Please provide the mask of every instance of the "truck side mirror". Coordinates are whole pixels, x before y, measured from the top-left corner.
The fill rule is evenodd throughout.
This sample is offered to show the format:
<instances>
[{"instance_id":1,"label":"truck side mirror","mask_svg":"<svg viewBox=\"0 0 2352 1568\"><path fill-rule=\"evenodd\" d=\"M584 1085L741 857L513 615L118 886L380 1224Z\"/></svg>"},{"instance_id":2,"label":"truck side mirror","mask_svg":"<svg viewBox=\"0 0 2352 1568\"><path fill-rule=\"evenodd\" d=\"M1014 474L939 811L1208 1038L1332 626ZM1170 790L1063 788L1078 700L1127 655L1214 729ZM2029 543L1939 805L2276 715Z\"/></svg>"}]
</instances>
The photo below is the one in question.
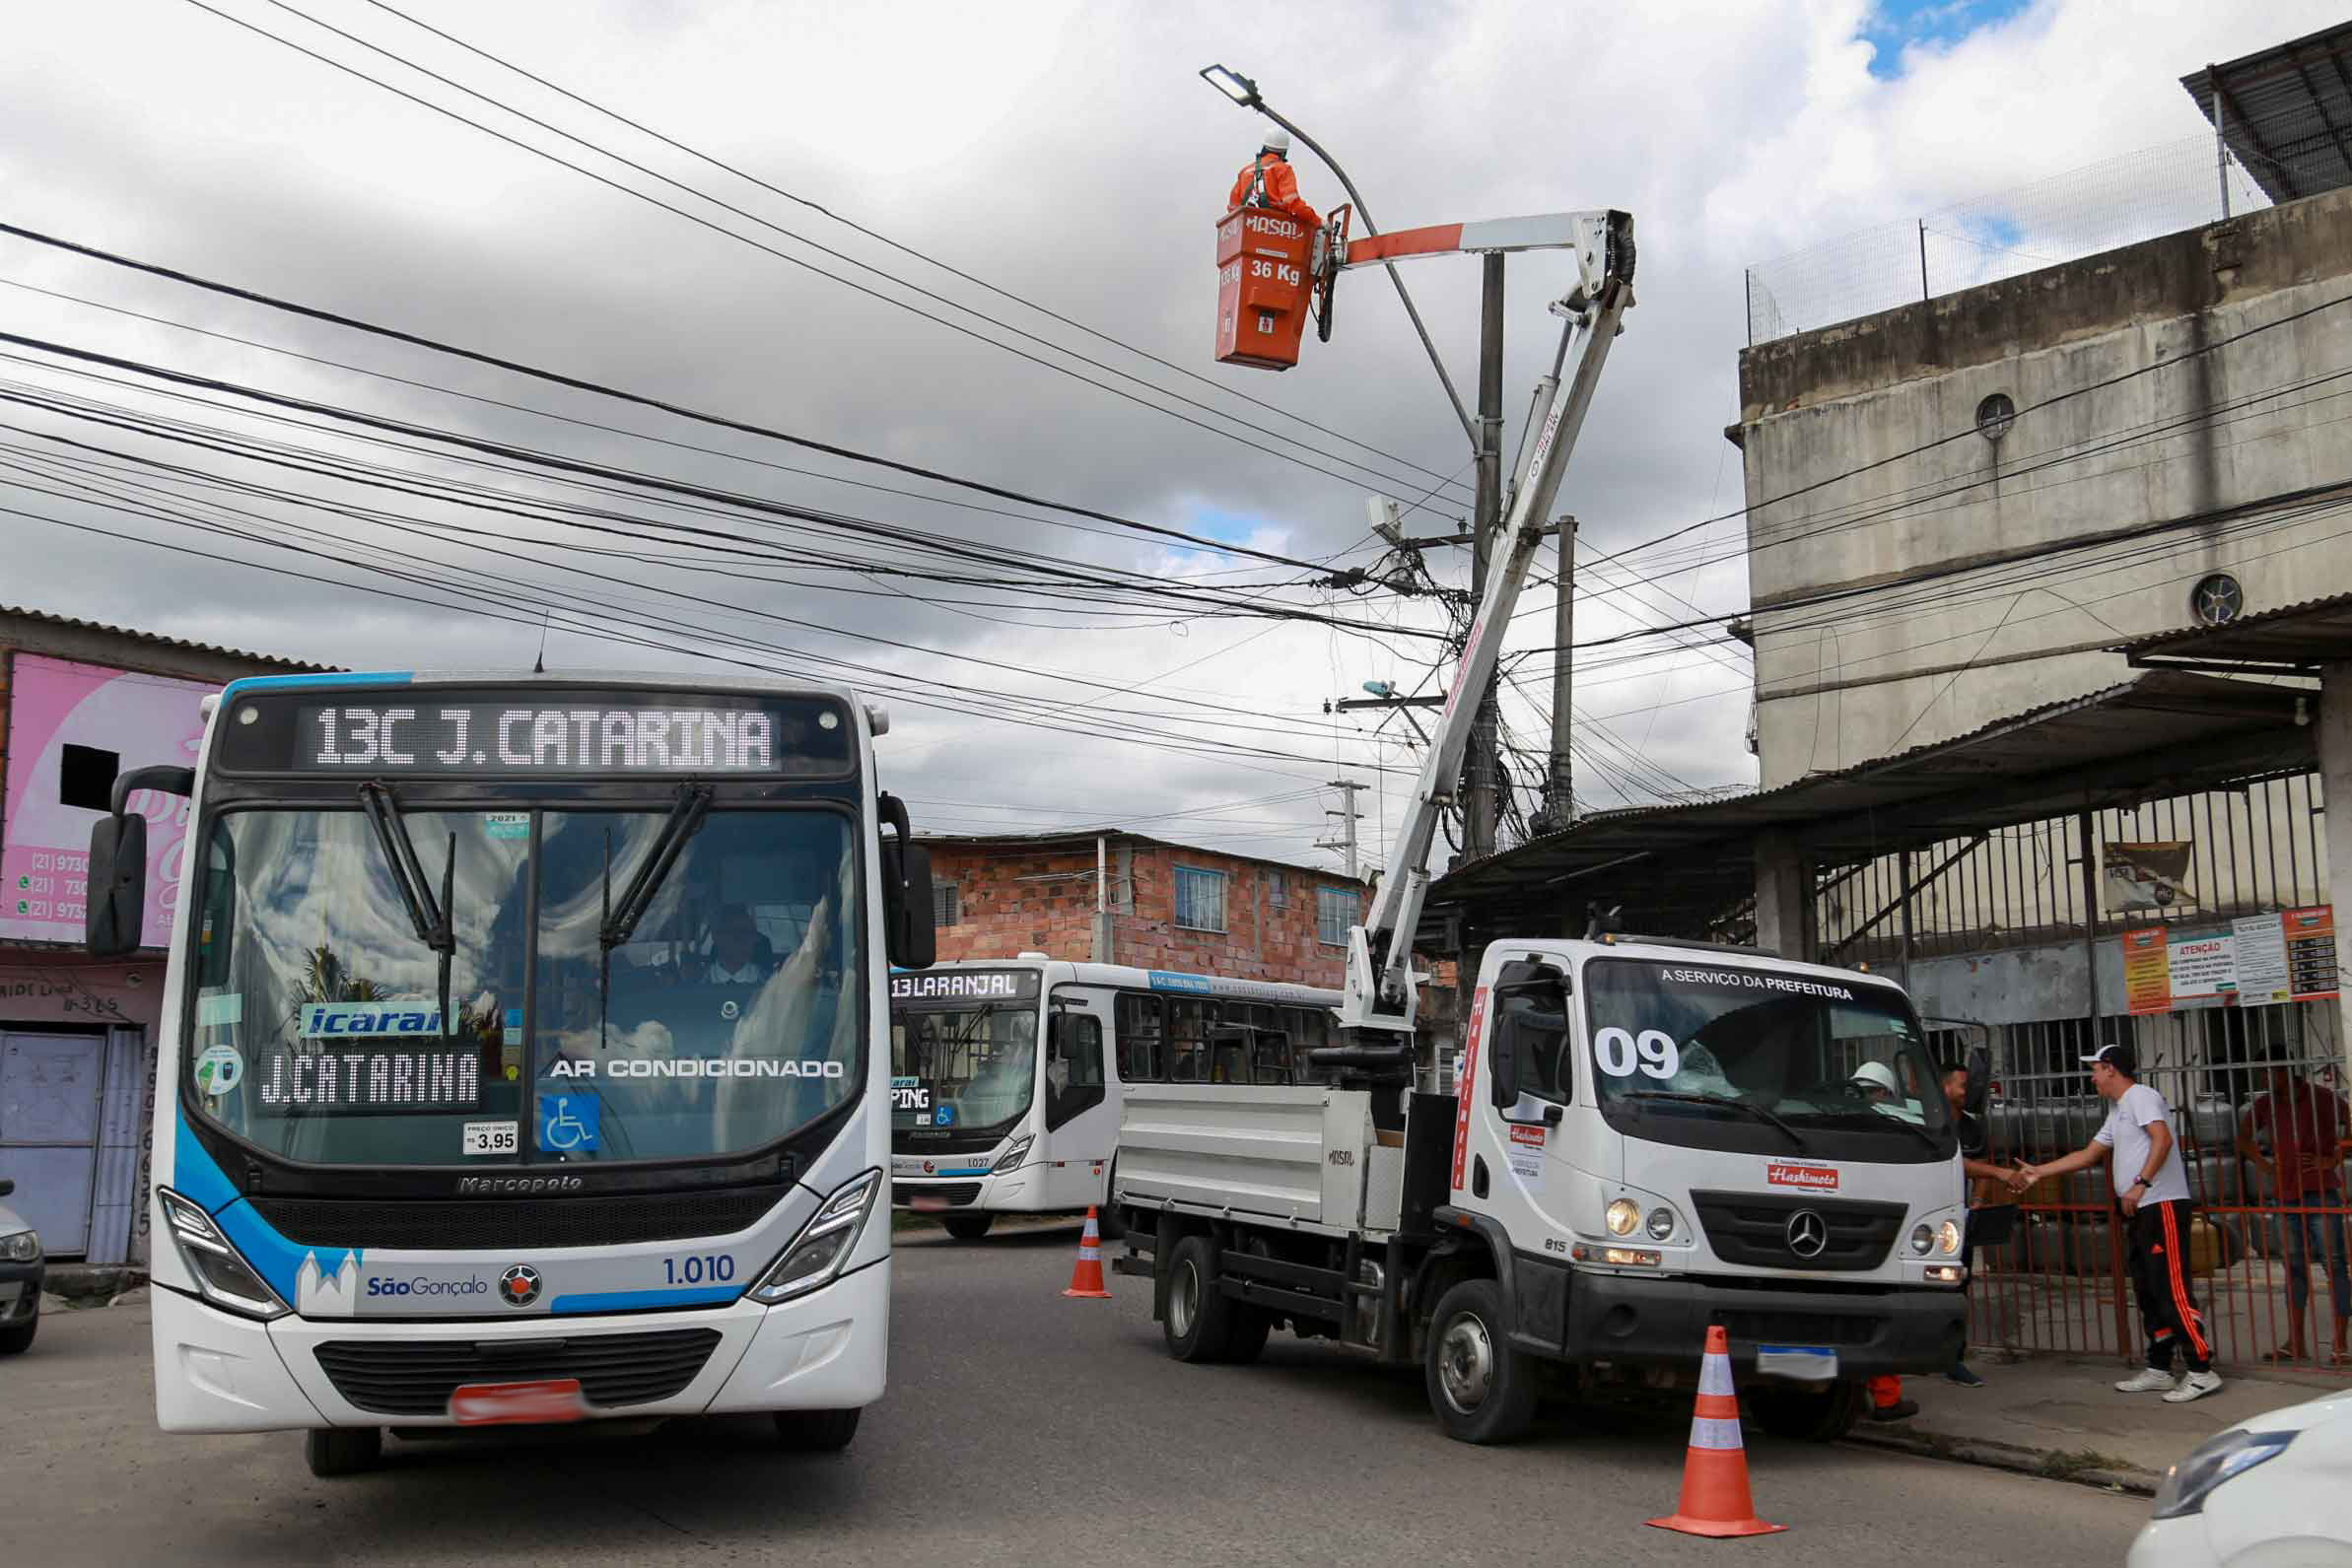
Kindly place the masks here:
<instances>
[{"instance_id":1,"label":"truck side mirror","mask_svg":"<svg viewBox=\"0 0 2352 1568\"><path fill-rule=\"evenodd\" d=\"M1498 1109L1510 1109L1519 1099L1519 1032L1517 1018L1498 1000L1496 1014L1490 1025L1489 1065L1489 1100Z\"/></svg>"},{"instance_id":2,"label":"truck side mirror","mask_svg":"<svg viewBox=\"0 0 2352 1568\"><path fill-rule=\"evenodd\" d=\"M92 957L112 959L134 951L142 944L148 853L146 817L135 814L112 814L93 824L87 877L84 946Z\"/></svg>"},{"instance_id":3,"label":"truck side mirror","mask_svg":"<svg viewBox=\"0 0 2352 1568\"><path fill-rule=\"evenodd\" d=\"M1980 1117L1985 1110L1992 1081L1990 1055L1986 1047L1979 1045L1969 1050L1966 1064L1967 1073L1963 1110L1968 1116Z\"/></svg>"}]
</instances>

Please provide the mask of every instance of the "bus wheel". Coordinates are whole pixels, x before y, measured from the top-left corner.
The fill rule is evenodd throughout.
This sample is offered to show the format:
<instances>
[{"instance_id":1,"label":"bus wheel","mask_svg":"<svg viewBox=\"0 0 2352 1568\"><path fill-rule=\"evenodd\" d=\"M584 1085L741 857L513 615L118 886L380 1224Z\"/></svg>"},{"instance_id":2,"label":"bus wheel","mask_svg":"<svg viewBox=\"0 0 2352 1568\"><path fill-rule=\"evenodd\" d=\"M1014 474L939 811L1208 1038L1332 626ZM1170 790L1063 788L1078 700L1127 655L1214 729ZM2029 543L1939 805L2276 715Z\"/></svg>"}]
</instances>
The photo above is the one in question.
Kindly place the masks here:
<instances>
[{"instance_id":1,"label":"bus wheel","mask_svg":"<svg viewBox=\"0 0 2352 1568\"><path fill-rule=\"evenodd\" d=\"M808 1453L841 1451L850 1444L858 1428L862 1411L858 1408L779 1411L773 1417L780 1444L787 1451Z\"/></svg>"},{"instance_id":2,"label":"bus wheel","mask_svg":"<svg viewBox=\"0 0 2352 1568\"><path fill-rule=\"evenodd\" d=\"M1506 1443L1523 1436L1532 1423L1536 1400L1535 1373L1526 1355L1510 1345L1500 1288L1490 1279L1468 1279L1454 1285L1439 1301L1430 1327L1425 1359L1425 1383L1430 1405L1449 1437L1476 1445Z\"/></svg>"},{"instance_id":3,"label":"bus wheel","mask_svg":"<svg viewBox=\"0 0 2352 1568\"><path fill-rule=\"evenodd\" d=\"M1818 1389L1783 1386L1759 1387L1748 1394L1749 1406L1759 1425L1775 1436L1799 1441L1830 1442L1844 1436L1860 1417L1867 1402L1866 1385L1859 1379L1845 1379Z\"/></svg>"},{"instance_id":4,"label":"bus wheel","mask_svg":"<svg viewBox=\"0 0 2352 1568\"><path fill-rule=\"evenodd\" d=\"M331 1478L362 1472L375 1466L380 1461L381 1449L381 1429L374 1427L359 1428L313 1429L306 1433L306 1462L314 1477Z\"/></svg>"},{"instance_id":5,"label":"bus wheel","mask_svg":"<svg viewBox=\"0 0 2352 1568\"><path fill-rule=\"evenodd\" d=\"M1179 1241L1168 1263L1169 1275L1163 1332L1171 1355L1183 1362L1211 1362L1228 1359L1235 1333L1234 1304L1218 1291L1208 1238L1194 1234Z\"/></svg>"},{"instance_id":6,"label":"bus wheel","mask_svg":"<svg viewBox=\"0 0 2352 1568\"><path fill-rule=\"evenodd\" d=\"M972 1242L983 1238L992 1226L994 1214L984 1212L944 1215L941 1222L950 1237L961 1242Z\"/></svg>"}]
</instances>

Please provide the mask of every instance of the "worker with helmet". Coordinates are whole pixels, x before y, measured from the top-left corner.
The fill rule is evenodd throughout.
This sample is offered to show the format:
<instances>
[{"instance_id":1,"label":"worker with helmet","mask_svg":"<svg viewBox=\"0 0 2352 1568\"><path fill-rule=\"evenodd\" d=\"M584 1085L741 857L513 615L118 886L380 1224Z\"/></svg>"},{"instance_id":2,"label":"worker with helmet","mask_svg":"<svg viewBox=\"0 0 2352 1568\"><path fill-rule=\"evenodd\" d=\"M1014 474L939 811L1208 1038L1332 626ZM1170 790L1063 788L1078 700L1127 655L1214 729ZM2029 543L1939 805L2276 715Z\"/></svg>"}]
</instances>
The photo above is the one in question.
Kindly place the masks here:
<instances>
[{"instance_id":1,"label":"worker with helmet","mask_svg":"<svg viewBox=\"0 0 2352 1568\"><path fill-rule=\"evenodd\" d=\"M1240 170L1229 197L1228 208L1251 206L1279 209L1302 224L1310 233L1322 226L1322 218L1300 196L1295 173L1287 160L1291 140L1287 132L1278 128L1269 130L1255 159Z\"/></svg>"},{"instance_id":2,"label":"worker with helmet","mask_svg":"<svg viewBox=\"0 0 2352 1568\"><path fill-rule=\"evenodd\" d=\"M1874 1105L1891 1102L1898 1097L1900 1085L1893 1070L1886 1062L1874 1059L1863 1062L1851 1075L1849 1080L1866 1101Z\"/></svg>"}]
</instances>

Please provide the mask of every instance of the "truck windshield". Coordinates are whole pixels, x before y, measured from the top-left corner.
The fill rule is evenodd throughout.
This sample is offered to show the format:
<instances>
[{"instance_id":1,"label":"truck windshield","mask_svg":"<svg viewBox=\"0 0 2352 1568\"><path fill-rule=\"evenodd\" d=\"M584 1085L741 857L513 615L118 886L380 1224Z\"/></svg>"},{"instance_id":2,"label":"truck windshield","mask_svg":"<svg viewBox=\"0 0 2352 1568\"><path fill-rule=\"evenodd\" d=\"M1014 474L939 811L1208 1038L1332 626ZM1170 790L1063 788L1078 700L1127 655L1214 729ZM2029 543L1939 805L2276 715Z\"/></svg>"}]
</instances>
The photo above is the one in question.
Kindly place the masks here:
<instances>
[{"instance_id":1,"label":"truck windshield","mask_svg":"<svg viewBox=\"0 0 2352 1568\"><path fill-rule=\"evenodd\" d=\"M892 1018L893 1132L927 1129L979 1132L1000 1128L1025 1114L1032 1101L1037 1059L1037 1002L1031 999L947 1008L894 1008Z\"/></svg>"},{"instance_id":2,"label":"truck windshield","mask_svg":"<svg viewBox=\"0 0 2352 1568\"><path fill-rule=\"evenodd\" d=\"M1628 1135L1681 1145L1895 1162L1951 1158L1951 1120L1914 1015L1899 992L1877 985L1739 967L1610 958L1591 961L1583 973L1594 1071L1602 1109L1612 1125Z\"/></svg>"},{"instance_id":3,"label":"truck windshield","mask_svg":"<svg viewBox=\"0 0 2352 1568\"><path fill-rule=\"evenodd\" d=\"M450 934L448 1015L439 1003L441 954L416 936L394 869L356 801L350 810L244 808L218 816L203 841L185 1077L199 1112L267 1151L306 1163L361 1166L669 1159L735 1153L778 1141L854 1094L860 1081L861 922L850 819L828 810L712 811L682 847L627 944L605 949L605 914L660 838L669 810L403 810L400 817L437 901L447 878Z\"/></svg>"}]
</instances>

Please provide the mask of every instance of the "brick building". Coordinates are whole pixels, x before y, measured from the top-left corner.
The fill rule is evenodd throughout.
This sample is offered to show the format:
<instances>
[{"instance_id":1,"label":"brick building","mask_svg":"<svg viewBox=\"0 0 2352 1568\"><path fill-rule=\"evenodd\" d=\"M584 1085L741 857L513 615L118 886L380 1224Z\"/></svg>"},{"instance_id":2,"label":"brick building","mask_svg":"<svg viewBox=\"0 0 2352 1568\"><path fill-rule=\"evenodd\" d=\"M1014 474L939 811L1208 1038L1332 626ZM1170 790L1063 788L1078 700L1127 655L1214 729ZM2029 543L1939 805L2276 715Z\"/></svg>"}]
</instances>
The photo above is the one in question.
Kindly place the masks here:
<instances>
[{"instance_id":1,"label":"brick building","mask_svg":"<svg viewBox=\"0 0 2352 1568\"><path fill-rule=\"evenodd\" d=\"M1063 960L1108 962L1337 988L1343 979L1346 931L1356 920L1365 889L1337 872L1184 846L1111 827L1045 834L931 837L940 959L1003 958L1033 950Z\"/></svg>"}]
</instances>

